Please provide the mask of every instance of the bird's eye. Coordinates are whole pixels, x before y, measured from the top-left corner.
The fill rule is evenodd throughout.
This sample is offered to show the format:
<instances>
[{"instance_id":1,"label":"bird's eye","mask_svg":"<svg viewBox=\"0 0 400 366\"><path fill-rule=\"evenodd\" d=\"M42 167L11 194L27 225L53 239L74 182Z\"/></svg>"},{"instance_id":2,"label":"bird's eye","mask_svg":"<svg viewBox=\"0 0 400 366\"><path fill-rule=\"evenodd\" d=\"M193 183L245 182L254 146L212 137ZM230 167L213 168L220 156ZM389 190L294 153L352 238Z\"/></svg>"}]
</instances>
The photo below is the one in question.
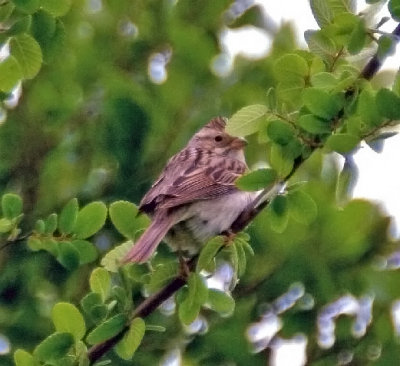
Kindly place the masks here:
<instances>
[{"instance_id":1,"label":"bird's eye","mask_svg":"<svg viewBox=\"0 0 400 366\"><path fill-rule=\"evenodd\" d=\"M223 139L224 138L220 135L216 135L218 136L215 136L214 140L217 142L221 142Z\"/></svg>"}]
</instances>

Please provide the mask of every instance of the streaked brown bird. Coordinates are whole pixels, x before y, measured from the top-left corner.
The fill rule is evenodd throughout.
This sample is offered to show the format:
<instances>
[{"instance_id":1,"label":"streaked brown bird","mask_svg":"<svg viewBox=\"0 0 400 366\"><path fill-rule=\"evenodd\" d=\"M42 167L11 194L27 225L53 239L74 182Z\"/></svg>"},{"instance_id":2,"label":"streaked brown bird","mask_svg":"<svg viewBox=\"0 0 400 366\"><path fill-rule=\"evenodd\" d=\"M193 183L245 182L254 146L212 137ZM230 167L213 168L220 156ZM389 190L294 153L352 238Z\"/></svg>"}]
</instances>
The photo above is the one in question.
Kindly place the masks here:
<instances>
[{"instance_id":1,"label":"streaked brown bird","mask_svg":"<svg viewBox=\"0 0 400 366\"><path fill-rule=\"evenodd\" d=\"M254 193L241 191L235 185L235 180L243 174L247 169L243 150L246 145L246 141L238 137L233 137L225 132L226 120L220 116L213 119L194 135L185 148L171 158L157 180L143 198L138 209L153 218L151 224L124 258L124 262L145 262L150 258L163 238L172 249L186 252L190 255L196 254L207 240L229 229L232 224L239 215L254 198Z\"/></svg>"}]
</instances>

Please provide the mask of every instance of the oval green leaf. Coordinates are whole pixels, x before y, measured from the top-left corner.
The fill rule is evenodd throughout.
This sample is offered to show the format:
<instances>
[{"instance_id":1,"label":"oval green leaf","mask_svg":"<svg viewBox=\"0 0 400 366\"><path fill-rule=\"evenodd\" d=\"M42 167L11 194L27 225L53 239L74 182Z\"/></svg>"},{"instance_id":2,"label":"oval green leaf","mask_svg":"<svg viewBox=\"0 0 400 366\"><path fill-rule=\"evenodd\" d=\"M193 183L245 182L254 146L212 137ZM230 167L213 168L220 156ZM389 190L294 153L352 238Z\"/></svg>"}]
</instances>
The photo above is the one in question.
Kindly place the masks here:
<instances>
[{"instance_id":1,"label":"oval green leaf","mask_svg":"<svg viewBox=\"0 0 400 366\"><path fill-rule=\"evenodd\" d=\"M135 318L132 322L129 330L124 336L122 340L116 345L115 350L119 357L125 360L130 360L139 346L142 340L145 333L146 327L144 320L141 318Z\"/></svg>"},{"instance_id":2,"label":"oval green leaf","mask_svg":"<svg viewBox=\"0 0 400 366\"><path fill-rule=\"evenodd\" d=\"M307 115L302 115L298 120L298 125L303 129L308 132L312 134L319 134L330 133L331 129L329 121L325 120L322 119L312 114L305 114Z\"/></svg>"},{"instance_id":3,"label":"oval green leaf","mask_svg":"<svg viewBox=\"0 0 400 366\"><path fill-rule=\"evenodd\" d=\"M226 128L226 132L234 136L246 136L254 133L258 131L261 123L263 119L268 113L268 109L265 105L261 105L257 104L248 106L241 109L237 112L228 120Z\"/></svg>"},{"instance_id":4,"label":"oval green leaf","mask_svg":"<svg viewBox=\"0 0 400 366\"><path fill-rule=\"evenodd\" d=\"M259 169L244 175L237 179L235 183L237 186L239 188L246 191L257 191L267 187L274 183L277 179L277 174L275 170L268 168L263 169Z\"/></svg>"},{"instance_id":5,"label":"oval green leaf","mask_svg":"<svg viewBox=\"0 0 400 366\"><path fill-rule=\"evenodd\" d=\"M85 264L90 263L96 260L98 256L98 252L96 248L91 242L84 240L75 240L71 242L72 246L78 251L79 255L79 264L81 265Z\"/></svg>"},{"instance_id":6,"label":"oval green leaf","mask_svg":"<svg viewBox=\"0 0 400 366\"><path fill-rule=\"evenodd\" d=\"M233 298L225 292L219 290L213 289L209 289L208 299L206 305L213 310L225 316L231 315L233 313L235 306L235 302Z\"/></svg>"},{"instance_id":7,"label":"oval green leaf","mask_svg":"<svg viewBox=\"0 0 400 366\"><path fill-rule=\"evenodd\" d=\"M31 354L22 349L17 349L14 354L14 358L15 366L37 366L37 363L34 358Z\"/></svg>"},{"instance_id":8,"label":"oval green leaf","mask_svg":"<svg viewBox=\"0 0 400 366\"><path fill-rule=\"evenodd\" d=\"M0 233L5 233L10 231L13 227L12 221L9 219L5 218L1 218L0 221Z\"/></svg>"},{"instance_id":9,"label":"oval green leaf","mask_svg":"<svg viewBox=\"0 0 400 366\"><path fill-rule=\"evenodd\" d=\"M299 190L295 190L297 191L293 191L287 195L289 203L289 210L291 215L295 220L299 222L307 225L311 223L316 219L317 215L317 206L314 200L306 192Z\"/></svg>"},{"instance_id":10,"label":"oval green leaf","mask_svg":"<svg viewBox=\"0 0 400 366\"><path fill-rule=\"evenodd\" d=\"M55 305L52 310L52 319L56 329L56 331L61 332L71 333L74 337L77 342L82 339L86 332L86 327L84 319L82 315L76 307L72 304L64 302L60 302Z\"/></svg>"},{"instance_id":11,"label":"oval green leaf","mask_svg":"<svg viewBox=\"0 0 400 366\"><path fill-rule=\"evenodd\" d=\"M396 95L393 91L386 89L380 89L376 96L376 101L378 109L381 115L389 119L394 120L400 119L400 97Z\"/></svg>"},{"instance_id":12,"label":"oval green leaf","mask_svg":"<svg viewBox=\"0 0 400 366\"><path fill-rule=\"evenodd\" d=\"M208 288L203 278L200 274L196 273L191 273L188 280L188 301L201 305L205 303L207 299L208 295Z\"/></svg>"},{"instance_id":13,"label":"oval green leaf","mask_svg":"<svg viewBox=\"0 0 400 366\"><path fill-rule=\"evenodd\" d=\"M278 81L286 83L291 82L296 82L303 79L307 76L309 72L309 68L306 60L302 57L296 54L286 54L277 60L274 66L274 72Z\"/></svg>"},{"instance_id":14,"label":"oval green leaf","mask_svg":"<svg viewBox=\"0 0 400 366\"><path fill-rule=\"evenodd\" d=\"M67 241L63 241L58 244L58 251L57 260L66 268L71 271L77 268L78 268L80 262L80 258L78 250L69 242Z\"/></svg>"},{"instance_id":15,"label":"oval green leaf","mask_svg":"<svg viewBox=\"0 0 400 366\"><path fill-rule=\"evenodd\" d=\"M109 208L109 212L111 220L114 225L119 232L124 236L129 239L134 239L137 232L141 229L145 228L148 224L150 220L144 215L139 215L139 212L137 206L130 202L126 201L116 201L111 204Z\"/></svg>"},{"instance_id":16,"label":"oval green leaf","mask_svg":"<svg viewBox=\"0 0 400 366\"><path fill-rule=\"evenodd\" d=\"M127 319L124 314L117 314L103 323L98 326L88 334L86 340L89 344L93 345L104 341L111 338L120 332L125 326Z\"/></svg>"},{"instance_id":17,"label":"oval green leaf","mask_svg":"<svg viewBox=\"0 0 400 366\"><path fill-rule=\"evenodd\" d=\"M343 98L339 95L334 95L328 94L325 90L318 88L313 87L303 90L303 101L305 105L311 113L321 118L328 120L336 116L342 107L343 103Z\"/></svg>"},{"instance_id":18,"label":"oval green leaf","mask_svg":"<svg viewBox=\"0 0 400 366\"><path fill-rule=\"evenodd\" d=\"M56 332L51 335L41 342L35 349L33 353L34 357L43 362L53 362L58 360L62 358L67 355L70 349L73 345L75 343L73 335L70 333L62 333Z\"/></svg>"},{"instance_id":19,"label":"oval green leaf","mask_svg":"<svg viewBox=\"0 0 400 366\"><path fill-rule=\"evenodd\" d=\"M44 222L45 224L45 233L49 234L53 234L57 227L58 216L54 213L53 213L49 215Z\"/></svg>"},{"instance_id":20,"label":"oval green leaf","mask_svg":"<svg viewBox=\"0 0 400 366\"><path fill-rule=\"evenodd\" d=\"M71 6L71 0L41 0L41 6L47 11L51 14L57 17L65 15L69 10Z\"/></svg>"},{"instance_id":21,"label":"oval green leaf","mask_svg":"<svg viewBox=\"0 0 400 366\"><path fill-rule=\"evenodd\" d=\"M11 38L10 43L10 54L15 57L21 68L22 73L25 78L30 79L34 77L39 71L41 67L43 59L41 49L39 45L35 39L31 36L27 34L22 34Z\"/></svg>"},{"instance_id":22,"label":"oval green leaf","mask_svg":"<svg viewBox=\"0 0 400 366\"><path fill-rule=\"evenodd\" d=\"M270 139L276 143L280 145L287 145L294 137L294 129L287 123L280 120L273 120L268 123L267 129L267 133Z\"/></svg>"},{"instance_id":23,"label":"oval green leaf","mask_svg":"<svg viewBox=\"0 0 400 366\"><path fill-rule=\"evenodd\" d=\"M2 212L5 217L9 219L12 219L18 216L22 213L22 207L23 205L21 197L15 194L9 193L2 195L1 203L2 211Z\"/></svg>"},{"instance_id":24,"label":"oval green leaf","mask_svg":"<svg viewBox=\"0 0 400 366\"><path fill-rule=\"evenodd\" d=\"M99 201L90 203L81 209L78 214L74 230L76 237L80 239L85 239L93 235L99 231L103 226L105 222L107 215L107 209L104 203Z\"/></svg>"},{"instance_id":25,"label":"oval green leaf","mask_svg":"<svg viewBox=\"0 0 400 366\"><path fill-rule=\"evenodd\" d=\"M326 146L335 151L339 153L344 154L349 152L352 150L359 144L360 140L357 136L352 135L348 134L336 134L329 137L326 143Z\"/></svg>"},{"instance_id":26,"label":"oval green leaf","mask_svg":"<svg viewBox=\"0 0 400 366\"><path fill-rule=\"evenodd\" d=\"M98 293L101 297L104 302L108 297L111 289L111 280L110 275L106 269L102 268L95 268L91 274L89 281L91 290L96 293Z\"/></svg>"},{"instance_id":27,"label":"oval green leaf","mask_svg":"<svg viewBox=\"0 0 400 366\"><path fill-rule=\"evenodd\" d=\"M75 198L73 198L65 205L60 214L59 218L58 227L60 232L64 234L68 234L72 233L73 229L74 229L77 218L79 208L78 204L78 200Z\"/></svg>"},{"instance_id":28,"label":"oval green leaf","mask_svg":"<svg viewBox=\"0 0 400 366\"><path fill-rule=\"evenodd\" d=\"M20 66L15 57L10 55L4 60L0 62L0 90L6 92L10 91L20 81L22 77L22 72Z\"/></svg>"},{"instance_id":29,"label":"oval green leaf","mask_svg":"<svg viewBox=\"0 0 400 366\"><path fill-rule=\"evenodd\" d=\"M196 268L196 272L200 272L203 269L207 268L221 248L225 243L224 239L222 236L218 236L208 241L201 251L197 262Z\"/></svg>"}]
</instances>

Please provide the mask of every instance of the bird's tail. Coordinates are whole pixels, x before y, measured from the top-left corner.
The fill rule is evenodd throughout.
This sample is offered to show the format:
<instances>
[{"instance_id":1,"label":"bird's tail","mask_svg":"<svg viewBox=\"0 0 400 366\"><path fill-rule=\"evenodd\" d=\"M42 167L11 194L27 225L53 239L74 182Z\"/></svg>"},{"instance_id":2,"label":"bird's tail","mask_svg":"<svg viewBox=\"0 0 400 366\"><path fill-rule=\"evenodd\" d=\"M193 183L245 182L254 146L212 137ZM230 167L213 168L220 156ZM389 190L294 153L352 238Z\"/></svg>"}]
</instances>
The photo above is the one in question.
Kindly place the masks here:
<instances>
[{"instance_id":1,"label":"bird's tail","mask_svg":"<svg viewBox=\"0 0 400 366\"><path fill-rule=\"evenodd\" d=\"M126 255L122 262L124 263L133 262L142 263L147 261L151 256L154 252L158 245L167 233L169 229L173 226L173 221L170 216L168 218L164 216L159 218L154 217L150 225L130 251Z\"/></svg>"}]
</instances>

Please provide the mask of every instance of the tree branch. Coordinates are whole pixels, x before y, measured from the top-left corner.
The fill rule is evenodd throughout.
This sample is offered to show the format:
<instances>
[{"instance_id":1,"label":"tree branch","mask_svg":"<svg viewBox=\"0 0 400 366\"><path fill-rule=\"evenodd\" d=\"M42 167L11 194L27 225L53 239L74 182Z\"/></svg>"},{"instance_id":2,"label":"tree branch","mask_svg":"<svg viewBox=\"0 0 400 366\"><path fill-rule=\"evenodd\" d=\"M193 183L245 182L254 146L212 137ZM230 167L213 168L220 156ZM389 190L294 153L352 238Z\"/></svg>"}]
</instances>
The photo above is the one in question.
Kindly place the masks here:
<instances>
[{"instance_id":1,"label":"tree branch","mask_svg":"<svg viewBox=\"0 0 400 366\"><path fill-rule=\"evenodd\" d=\"M365 79L368 80L372 79L373 77L381 67L388 54L380 55L377 52L370 60L366 65L362 71L360 75L360 77ZM399 23L395 29L394 29L392 33L394 40L395 44L399 41L400 33L400 25Z\"/></svg>"},{"instance_id":2,"label":"tree branch","mask_svg":"<svg viewBox=\"0 0 400 366\"><path fill-rule=\"evenodd\" d=\"M163 288L143 301L131 314L130 321L138 317L144 318L149 315L161 305L166 300L170 297L186 284L186 279L181 276L178 276ZM256 198L236 220L230 228L230 232L237 233L246 228L254 219L271 201L271 197L266 199L272 190L268 188L262 191ZM116 345L123 337L130 327L128 323L117 335L89 349L88 356L91 365L97 361ZM361 72L359 77L364 79L369 80L378 72L381 67L383 62L387 55L379 55L376 53L369 61ZM307 159L300 157L294 161L292 170L281 184L287 182L304 162ZM400 23L392 33L397 43L400 36ZM197 256L188 261L189 269L193 269L197 260ZM353 94L349 92L345 95L349 97ZM340 111L338 115L341 116L344 111Z\"/></svg>"}]
</instances>

